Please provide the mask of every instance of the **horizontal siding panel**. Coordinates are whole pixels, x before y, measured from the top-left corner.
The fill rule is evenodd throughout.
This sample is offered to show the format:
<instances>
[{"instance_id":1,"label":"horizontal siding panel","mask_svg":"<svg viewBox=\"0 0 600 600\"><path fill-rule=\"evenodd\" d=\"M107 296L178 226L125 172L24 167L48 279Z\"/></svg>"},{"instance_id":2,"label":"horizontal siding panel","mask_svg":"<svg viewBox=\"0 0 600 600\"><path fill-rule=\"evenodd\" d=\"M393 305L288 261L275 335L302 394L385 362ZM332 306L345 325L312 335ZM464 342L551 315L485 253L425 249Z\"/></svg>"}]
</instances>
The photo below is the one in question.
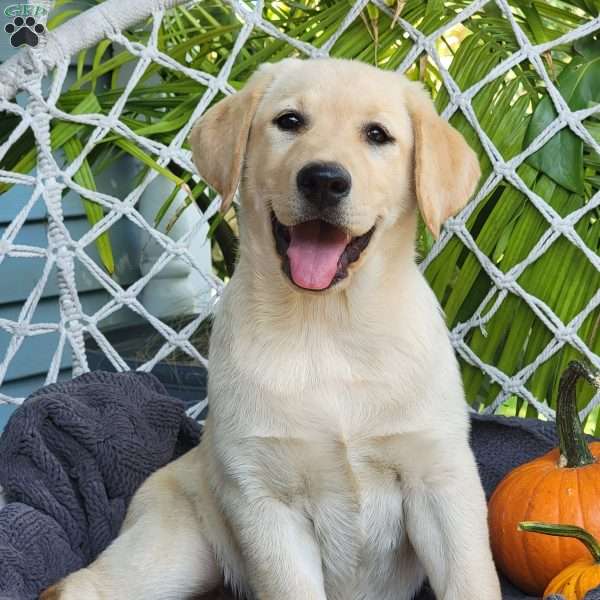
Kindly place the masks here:
<instances>
[{"instance_id":1,"label":"horizontal siding panel","mask_svg":"<svg viewBox=\"0 0 600 600\"><path fill-rule=\"evenodd\" d=\"M5 193L0 196L0 225L7 225L17 216L30 200L34 188L26 186L16 185ZM63 203L63 213L66 218L81 217L85 216L85 211L79 196L71 192L65 196ZM43 197L39 197L29 211L27 221L46 221L47 211Z\"/></svg>"},{"instance_id":2,"label":"horizontal siding panel","mask_svg":"<svg viewBox=\"0 0 600 600\"><path fill-rule=\"evenodd\" d=\"M27 337L23 342L10 364L5 379L6 383L19 379L36 375L45 375L49 367L60 337L57 332ZM48 298L40 301L31 323L57 322L59 318L58 298ZM90 315L99 310L109 299L108 294L102 291L83 293L80 296L84 313ZM104 320L100 325L102 329L110 327L141 322L142 318L128 309L120 309ZM15 304L8 306L0 306L0 318L16 320L21 309L21 304ZM6 331L0 329L0 357L4 357L11 337ZM71 366L71 352L68 343L60 364L63 369Z\"/></svg>"},{"instance_id":3,"label":"horizontal siding panel","mask_svg":"<svg viewBox=\"0 0 600 600\"><path fill-rule=\"evenodd\" d=\"M22 302L27 298L38 281L44 269L45 259L36 257L32 258L8 257L0 264L0 305L9 303ZM111 228L111 242L117 262L118 281L124 286L139 278L139 271L137 267L139 260L139 244L135 245L136 234L139 229L134 225L122 219ZM39 222L28 223L24 224L16 238L15 243L41 247L47 247L47 223ZM75 265L77 289L82 292L99 289L103 287L81 262L76 260ZM89 229L89 224L83 217L66 222L73 239L80 239ZM55 267L43 293L44 298L58 295ZM89 256L99 264L99 260L95 245L89 245L86 250ZM4 228L0 228L1 236Z\"/></svg>"},{"instance_id":4,"label":"horizontal siding panel","mask_svg":"<svg viewBox=\"0 0 600 600\"><path fill-rule=\"evenodd\" d=\"M14 398L26 397L36 390L43 386L45 382L45 375L39 375L4 384L0 388L0 392ZM12 404L3 404L0 404L0 432L2 431L11 415L17 407ZM59 373L58 380L66 380L71 378L71 370L67 369Z\"/></svg>"},{"instance_id":5,"label":"horizontal siding panel","mask_svg":"<svg viewBox=\"0 0 600 600\"><path fill-rule=\"evenodd\" d=\"M95 180L98 190L115 198L125 198L132 189L136 175L140 168L140 163L128 156L123 156L100 174L95 175ZM34 189L32 186L14 185L9 191L0 195L0 226L10 223L19 213L30 199ZM62 205L64 216L68 218L85 216L85 212L80 195L73 191L69 191L63 199ZM27 220L45 220L47 214L44 199L40 196L31 208ZM34 171L29 175L36 175Z\"/></svg>"},{"instance_id":6,"label":"horizontal siding panel","mask_svg":"<svg viewBox=\"0 0 600 600\"><path fill-rule=\"evenodd\" d=\"M47 371L58 341L58 333L27 338L12 361L0 391L11 397L24 397L44 384ZM16 319L24 302L38 281L44 267L44 259L6 258L0 265L0 318ZM126 219L122 219L109 231L118 274L114 278L125 287L139 278L140 230ZM95 173L97 189L116 198L125 198L135 184L135 177L141 165L132 157L122 157L100 174ZM44 199L40 197L28 211L26 221L15 242L45 248L47 244L46 229L47 213ZM84 313L93 314L109 300L110 296L87 270L76 261L76 278ZM0 239L10 223L15 219L28 203L34 190L33 186L15 185L7 192L0 195ZM80 238L89 228L81 198L77 193L70 191L63 197L62 208L65 222L74 239ZM33 322L55 322L59 317L55 270L51 275L40 302L35 312ZM101 323L101 328L139 323L141 318L128 309L122 309ZM64 353L59 379L70 378L71 351L67 343ZM8 37L0 39L0 63L16 51L8 45ZM14 409L13 405L0 404L0 432ZM0 329L0 361L4 358L10 336ZM93 244L87 248L88 255L100 265L96 249ZM75 78L75 68L71 67L67 75L66 88ZM24 96L20 93L15 100L23 106ZM88 53L88 65L94 54ZM59 162L63 159L61 155L56 155ZM47 79L43 83L47 89Z\"/></svg>"}]
</instances>

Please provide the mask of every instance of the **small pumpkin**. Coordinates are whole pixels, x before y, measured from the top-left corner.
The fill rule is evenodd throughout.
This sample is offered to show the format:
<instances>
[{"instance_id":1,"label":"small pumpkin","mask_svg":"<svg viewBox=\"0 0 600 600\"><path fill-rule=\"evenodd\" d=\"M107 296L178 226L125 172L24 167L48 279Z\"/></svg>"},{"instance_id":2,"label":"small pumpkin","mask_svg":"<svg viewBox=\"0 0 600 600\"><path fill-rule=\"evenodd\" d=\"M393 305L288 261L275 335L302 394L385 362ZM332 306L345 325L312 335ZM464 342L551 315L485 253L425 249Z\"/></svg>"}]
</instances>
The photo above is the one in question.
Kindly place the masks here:
<instances>
[{"instance_id":1,"label":"small pumpkin","mask_svg":"<svg viewBox=\"0 0 600 600\"><path fill-rule=\"evenodd\" d=\"M582 548L587 549L587 556L576 561L567 567L554 577L544 591L544 599L556 594L560 594L567 600L584 600L587 593L600 585L600 544L590 533L583 528L571 525L551 524L535 522L521 522L518 528L523 531L570 538L583 542Z\"/></svg>"},{"instance_id":2,"label":"small pumpkin","mask_svg":"<svg viewBox=\"0 0 600 600\"><path fill-rule=\"evenodd\" d=\"M517 586L530 594L539 596L557 574L577 560L586 557L586 549L577 540L546 536L524 536L517 530L521 521L566 522L586 528L595 536L600 538L600 462L600 442L587 444L578 415L575 394L575 385L580 377L599 387L599 379L580 363L571 362L560 379L556 419L560 447L513 470L497 486L489 502L489 519L491 546L497 566Z\"/></svg>"}]
</instances>

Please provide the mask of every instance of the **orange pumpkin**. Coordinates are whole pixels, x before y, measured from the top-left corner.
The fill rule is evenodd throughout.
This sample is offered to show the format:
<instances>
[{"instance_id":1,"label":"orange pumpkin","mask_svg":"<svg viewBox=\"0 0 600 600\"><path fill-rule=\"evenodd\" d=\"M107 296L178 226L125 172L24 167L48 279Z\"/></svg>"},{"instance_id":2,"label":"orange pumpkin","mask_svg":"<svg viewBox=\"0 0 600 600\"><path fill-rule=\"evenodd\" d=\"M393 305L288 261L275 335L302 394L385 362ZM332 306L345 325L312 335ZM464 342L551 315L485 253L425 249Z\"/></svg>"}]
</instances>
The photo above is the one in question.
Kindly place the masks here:
<instances>
[{"instance_id":1,"label":"orange pumpkin","mask_svg":"<svg viewBox=\"0 0 600 600\"><path fill-rule=\"evenodd\" d=\"M531 532L570 538L581 541L589 553L586 557L576 561L554 577L547 587L544 592L544 599L559 593L567 600L584 600L587 593L600 585L600 544L590 533L579 527L571 525L550 524L533 522L522 522L519 527L523 531Z\"/></svg>"},{"instance_id":2,"label":"orange pumpkin","mask_svg":"<svg viewBox=\"0 0 600 600\"><path fill-rule=\"evenodd\" d=\"M555 576L578 559L586 558L586 549L577 540L546 536L524 535L517 530L520 521L568 522L588 529L591 534L600 537L600 441L587 445L578 416L574 385L581 376L598 387L598 380L581 363L571 362L561 377L556 417L559 447L545 455L513 470L500 483L489 501L489 518L491 545L496 563L502 572L518 587L533 595L540 595Z\"/></svg>"}]
</instances>

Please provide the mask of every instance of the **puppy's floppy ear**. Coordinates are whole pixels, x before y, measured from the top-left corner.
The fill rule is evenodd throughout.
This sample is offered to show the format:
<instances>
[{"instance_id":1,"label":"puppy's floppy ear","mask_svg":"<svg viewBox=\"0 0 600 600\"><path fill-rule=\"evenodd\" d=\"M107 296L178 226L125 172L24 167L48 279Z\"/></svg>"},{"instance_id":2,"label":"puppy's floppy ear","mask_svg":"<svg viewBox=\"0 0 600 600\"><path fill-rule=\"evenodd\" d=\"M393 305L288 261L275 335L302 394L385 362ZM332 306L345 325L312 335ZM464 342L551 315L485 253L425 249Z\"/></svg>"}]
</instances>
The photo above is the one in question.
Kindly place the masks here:
<instances>
[{"instance_id":1,"label":"puppy's floppy ear","mask_svg":"<svg viewBox=\"0 0 600 600\"><path fill-rule=\"evenodd\" d=\"M427 226L435 238L439 236L441 225L449 217L454 215L463 208L471 196L479 180L481 174L477 157L460 133L437 114L430 98L421 85L416 83L408 83L406 90L406 99L414 130L415 184L418 205Z\"/></svg>"},{"instance_id":2,"label":"puppy's floppy ear","mask_svg":"<svg viewBox=\"0 0 600 600\"><path fill-rule=\"evenodd\" d=\"M195 163L199 173L206 182L218 192L222 199L221 211L226 212L231 204L239 183L251 125L258 105L267 86L273 78L272 65L263 65L249 80L241 91L227 97L210 108L195 124L190 134L189 139Z\"/></svg>"}]
</instances>

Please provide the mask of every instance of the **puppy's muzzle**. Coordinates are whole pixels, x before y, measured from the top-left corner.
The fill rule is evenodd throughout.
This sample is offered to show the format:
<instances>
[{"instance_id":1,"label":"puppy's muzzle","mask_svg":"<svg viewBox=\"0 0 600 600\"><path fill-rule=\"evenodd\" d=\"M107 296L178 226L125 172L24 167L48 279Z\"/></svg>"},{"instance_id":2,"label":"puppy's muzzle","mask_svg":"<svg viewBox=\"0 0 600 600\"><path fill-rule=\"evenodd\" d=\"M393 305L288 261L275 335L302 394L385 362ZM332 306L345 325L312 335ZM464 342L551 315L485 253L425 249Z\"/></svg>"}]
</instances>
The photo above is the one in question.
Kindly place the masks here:
<instances>
[{"instance_id":1,"label":"puppy's muzzle","mask_svg":"<svg viewBox=\"0 0 600 600\"><path fill-rule=\"evenodd\" d=\"M319 291L329 289L348 276L348 267L357 261L368 245L375 226L360 235L353 235L344 222L346 218L342 202L350 193L352 182L350 173L340 164L333 162L314 161L307 164L297 173L296 181L300 196L304 199L301 219L289 225L282 224L273 210L272 215L272 226L276 249L282 260L283 271L296 287L306 290Z\"/></svg>"},{"instance_id":2,"label":"puppy's muzzle","mask_svg":"<svg viewBox=\"0 0 600 600\"><path fill-rule=\"evenodd\" d=\"M313 162L304 166L297 174L297 187L303 197L320 211L337 205L349 194L351 187L351 175L344 167L337 163L329 162Z\"/></svg>"}]
</instances>

